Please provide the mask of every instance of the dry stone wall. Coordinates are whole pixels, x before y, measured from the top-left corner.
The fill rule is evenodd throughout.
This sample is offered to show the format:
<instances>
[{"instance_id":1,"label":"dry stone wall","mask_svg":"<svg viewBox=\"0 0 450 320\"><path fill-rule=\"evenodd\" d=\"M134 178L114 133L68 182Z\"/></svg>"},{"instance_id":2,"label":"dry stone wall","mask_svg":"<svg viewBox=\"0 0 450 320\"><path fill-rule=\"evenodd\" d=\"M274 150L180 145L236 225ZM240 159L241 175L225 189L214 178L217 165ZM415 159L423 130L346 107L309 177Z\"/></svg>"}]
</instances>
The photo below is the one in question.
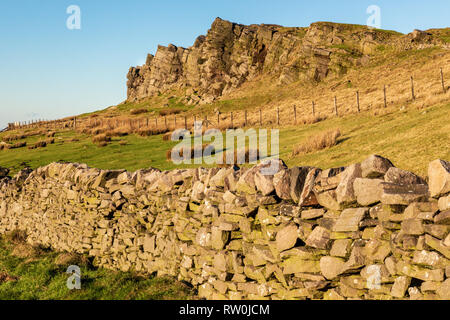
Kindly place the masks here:
<instances>
[{"instance_id":1,"label":"dry stone wall","mask_svg":"<svg viewBox=\"0 0 450 320\"><path fill-rule=\"evenodd\" d=\"M97 265L112 269L174 276L197 287L199 296L212 299L450 299L450 163L440 160L430 163L427 181L412 173L396 168L389 160L373 155L362 162L347 167L324 170L312 167L288 168L279 160L280 170L273 176L263 175L260 170L270 164L264 162L252 168L225 168L176 170L163 172L153 169L134 172L101 170L74 163L54 163L36 170L23 170L13 178L5 177L8 171L0 170L0 233L16 230L26 231L30 243L59 250L91 255Z\"/></svg>"}]
</instances>

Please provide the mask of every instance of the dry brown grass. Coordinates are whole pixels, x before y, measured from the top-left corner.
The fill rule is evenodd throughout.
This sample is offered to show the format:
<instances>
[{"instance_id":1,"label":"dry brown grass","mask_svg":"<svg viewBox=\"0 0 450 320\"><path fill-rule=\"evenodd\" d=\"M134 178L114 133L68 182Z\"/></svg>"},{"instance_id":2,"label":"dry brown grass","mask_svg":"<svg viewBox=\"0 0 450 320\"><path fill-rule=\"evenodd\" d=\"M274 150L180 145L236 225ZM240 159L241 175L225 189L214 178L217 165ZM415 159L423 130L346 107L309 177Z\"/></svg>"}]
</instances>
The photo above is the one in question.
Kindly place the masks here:
<instances>
[{"instance_id":1,"label":"dry brown grass","mask_svg":"<svg viewBox=\"0 0 450 320\"><path fill-rule=\"evenodd\" d=\"M6 282L17 281L19 278L15 276L10 275L6 272L2 271L1 273L0 271L0 284L4 282Z\"/></svg>"},{"instance_id":2,"label":"dry brown grass","mask_svg":"<svg viewBox=\"0 0 450 320\"><path fill-rule=\"evenodd\" d=\"M162 138L164 142L165 141L170 141L172 136L173 132L168 132L164 134Z\"/></svg>"},{"instance_id":3,"label":"dry brown grass","mask_svg":"<svg viewBox=\"0 0 450 320\"><path fill-rule=\"evenodd\" d=\"M110 137L105 134L101 134L97 135L92 138L92 142L95 143L99 143L106 142L106 143L111 141L111 137Z\"/></svg>"},{"instance_id":4,"label":"dry brown grass","mask_svg":"<svg viewBox=\"0 0 450 320\"><path fill-rule=\"evenodd\" d=\"M138 130L136 132L138 135L143 137L148 136L159 135L164 134L170 131L169 128L142 128Z\"/></svg>"},{"instance_id":5,"label":"dry brown grass","mask_svg":"<svg viewBox=\"0 0 450 320\"><path fill-rule=\"evenodd\" d=\"M27 146L27 142L17 142L17 143L10 145L4 145L4 148L7 149L16 149L20 148L25 147Z\"/></svg>"},{"instance_id":6,"label":"dry brown grass","mask_svg":"<svg viewBox=\"0 0 450 320\"><path fill-rule=\"evenodd\" d=\"M302 124L312 124L320 122L326 120L328 117L326 115L323 115L319 116L307 116L300 119L299 123Z\"/></svg>"},{"instance_id":7,"label":"dry brown grass","mask_svg":"<svg viewBox=\"0 0 450 320\"><path fill-rule=\"evenodd\" d=\"M293 156L297 156L297 155L310 153L316 151L322 150L337 145L338 139L341 135L340 129L332 129L334 130L329 130L319 134L311 136L307 139L307 141L294 147L292 154Z\"/></svg>"},{"instance_id":8,"label":"dry brown grass","mask_svg":"<svg viewBox=\"0 0 450 320\"><path fill-rule=\"evenodd\" d=\"M148 112L148 109L142 108L138 109L132 109L130 112L131 115L136 115L146 113Z\"/></svg>"},{"instance_id":9,"label":"dry brown grass","mask_svg":"<svg viewBox=\"0 0 450 320\"><path fill-rule=\"evenodd\" d=\"M26 232L21 230L15 230L13 231L7 232L4 236L5 239L9 242L13 244L16 244L25 243L27 238Z\"/></svg>"},{"instance_id":10,"label":"dry brown grass","mask_svg":"<svg viewBox=\"0 0 450 320\"><path fill-rule=\"evenodd\" d=\"M180 109L164 109L159 111L159 115L161 116L174 115L179 114L183 111Z\"/></svg>"},{"instance_id":11,"label":"dry brown grass","mask_svg":"<svg viewBox=\"0 0 450 320\"><path fill-rule=\"evenodd\" d=\"M19 258L29 259L29 261L37 257L43 253L43 249L39 247L35 247L27 243L27 236L25 232L20 230L15 230L4 235L4 239L9 243L12 248L11 254Z\"/></svg>"},{"instance_id":12,"label":"dry brown grass","mask_svg":"<svg viewBox=\"0 0 450 320\"><path fill-rule=\"evenodd\" d=\"M201 150L201 155L202 157L205 152L208 152L208 154L212 155L216 152L215 147L209 144L203 144L200 148L195 146L191 146L191 147L188 154L184 154L184 149L179 147L175 147L170 150L169 149L166 153L166 159L169 161L173 160L172 159L172 151L174 150L178 151L179 156L183 159L194 159L196 156L195 152L197 151L195 150Z\"/></svg>"},{"instance_id":13,"label":"dry brown grass","mask_svg":"<svg viewBox=\"0 0 450 320\"><path fill-rule=\"evenodd\" d=\"M112 137L120 137L127 136L129 133L127 128L123 127L120 127L115 129L107 131L106 134Z\"/></svg>"},{"instance_id":14,"label":"dry brown grass","mask_svg":"<svg viewBox=\"0 0 450 320\"><path fill-rule=\"evenodd\" d=\"M75 253L70 253L67 252L59 254L54 261L55 265L60 266L68 266L73 265L82 266L89 265L90 262L88 258L82 255Z\"/></svg>"},{"instance_id":15,"label":"dry brown grass","mask_svg":"<svg viewBox=\"0 0 450 320\"><path fill-rule=\"evenodd\" d=\"M9 142L23 139L27 137L26 135L21 134L19 135L7 135L3 137L2 136L2 141L5 142Z\"/></svg>"},{"instance_id":16,"label":"dry brown grass","mask_svg":"<svg viewBox=\"0 0 450 320\"><path fill-rule=\"evenodd\" d=\"M223 153L223 164L219 165L219 167L225 167L229 166L234 165L248 164L257 161L259 158L259 153L260 153L259 149L252 149L246 148L244 149L234 150L234 156L233 163L227 163L227 154L226 149ZM242 164L242 158L244 158L244 162ZM238 156L239 154L240 158L238 160Z\"/></svg>"},{"instance_id":17,"label":"dry brown grass","mask_svg":"<svg viewBox=\"0 0 450 320\"><path fill-rule=\"evenodd\" d=\"M47 141L39 141L34 144L35 145L28 146L28 149L30 149L45 148L47 145ZM53 141L54 143L54 138Z\"/></svg>"}]
</instances>

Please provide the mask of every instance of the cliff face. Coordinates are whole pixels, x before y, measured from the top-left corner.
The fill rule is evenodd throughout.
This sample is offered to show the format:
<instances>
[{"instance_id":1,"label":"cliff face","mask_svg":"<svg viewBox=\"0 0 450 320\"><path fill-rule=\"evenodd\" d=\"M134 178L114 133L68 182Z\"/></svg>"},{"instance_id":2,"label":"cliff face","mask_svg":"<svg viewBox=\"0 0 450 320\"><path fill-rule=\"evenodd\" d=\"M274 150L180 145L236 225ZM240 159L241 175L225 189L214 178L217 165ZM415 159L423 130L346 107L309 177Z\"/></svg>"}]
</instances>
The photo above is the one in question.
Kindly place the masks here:
<instances>
[{"instance_id":1,"label":"cliff face","mask_svg":"<svg viewBox=\"0 0 450 320\"><path fill-rule=\"evenodd\" d=\"M208 103L260 75L268 75L280 84L286 84L301 80L308 81L320 81L332 74L343 75L348 69L369 63L371 56L381 44L394 43L400 48L406 49L416 46L430 45L436 42L431 34L419 31L406 35L379 30L372 30L366 27L323 22L313 23L309 28L290 28L273 25L254 25L246 26L233 23L216 18L206 36L199 36L192 47L186 49L172 45L167 47L159 46L155 56L149 54L145 65L130 68L128 75L128 101L135 101L161 93L171 89L186 89L186 102L193 104L200 103Z\"/></svg>"}]
</instances>

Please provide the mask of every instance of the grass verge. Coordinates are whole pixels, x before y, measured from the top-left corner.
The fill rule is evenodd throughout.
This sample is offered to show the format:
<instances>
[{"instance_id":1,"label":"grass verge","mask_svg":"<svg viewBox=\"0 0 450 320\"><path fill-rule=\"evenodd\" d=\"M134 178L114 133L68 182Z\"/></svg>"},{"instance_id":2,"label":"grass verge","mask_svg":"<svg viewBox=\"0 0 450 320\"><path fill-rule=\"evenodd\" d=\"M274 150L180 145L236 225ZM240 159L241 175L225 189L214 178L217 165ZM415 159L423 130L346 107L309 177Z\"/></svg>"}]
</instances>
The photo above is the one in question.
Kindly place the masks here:
<instances>
[{"instance_id":1,"label":"grass verge","mask_svg":"<svg viewBox=\"0 0 450 320\"><path fill-rule=\"evenodd\" d=\"M150 276L142 276L129 272L121 272L93 267L86 257L65 253L57 253L41 248L32 247L15 234L0 237L0 300L175 300L195 299L195 292L186 285L169 278L161 278ZM81 272L81 290L69 290L66 285L69 275L65 272L71 264L80 266Z\"/></svg>"}]
</instances>

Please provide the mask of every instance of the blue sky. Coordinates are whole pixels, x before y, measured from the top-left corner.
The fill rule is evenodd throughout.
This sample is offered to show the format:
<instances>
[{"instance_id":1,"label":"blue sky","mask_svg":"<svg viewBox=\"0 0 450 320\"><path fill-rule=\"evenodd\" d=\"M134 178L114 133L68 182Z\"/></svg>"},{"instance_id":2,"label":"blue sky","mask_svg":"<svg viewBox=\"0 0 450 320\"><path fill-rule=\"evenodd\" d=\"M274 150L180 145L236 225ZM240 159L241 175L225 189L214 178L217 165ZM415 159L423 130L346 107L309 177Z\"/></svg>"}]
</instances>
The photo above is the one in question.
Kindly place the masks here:
<instances>
[{"instance_id":1,"label":"blue sky","mask_svg":"<svg viewBox=\"0 0 450 320\"><path fill-rule=\"evenodd\" d=\"M369 15L365 12L369 5L378 5L381 9L381 28L407 33L416 28L423 29L449 27L450 0L405 0L387 1L343 0L339 1L261 0L168 0L164 1L140 0L117 1L95 0L0 0L0 128L13 121L43 118L52 119L96 110L119 103L126 99L126 75L130 66L143 64L148 53L155 53L158 44L166 45L170 43L186 47L191 46L197 36L205 33L217 16L235 22L246 24L272 23L288 26L307 26L314 21L328 21L365 24ZM78 5L81 10L81 30L69 30L66 26L67 15L66 10L69 5Z\"/></svg>"}]
</instances>

